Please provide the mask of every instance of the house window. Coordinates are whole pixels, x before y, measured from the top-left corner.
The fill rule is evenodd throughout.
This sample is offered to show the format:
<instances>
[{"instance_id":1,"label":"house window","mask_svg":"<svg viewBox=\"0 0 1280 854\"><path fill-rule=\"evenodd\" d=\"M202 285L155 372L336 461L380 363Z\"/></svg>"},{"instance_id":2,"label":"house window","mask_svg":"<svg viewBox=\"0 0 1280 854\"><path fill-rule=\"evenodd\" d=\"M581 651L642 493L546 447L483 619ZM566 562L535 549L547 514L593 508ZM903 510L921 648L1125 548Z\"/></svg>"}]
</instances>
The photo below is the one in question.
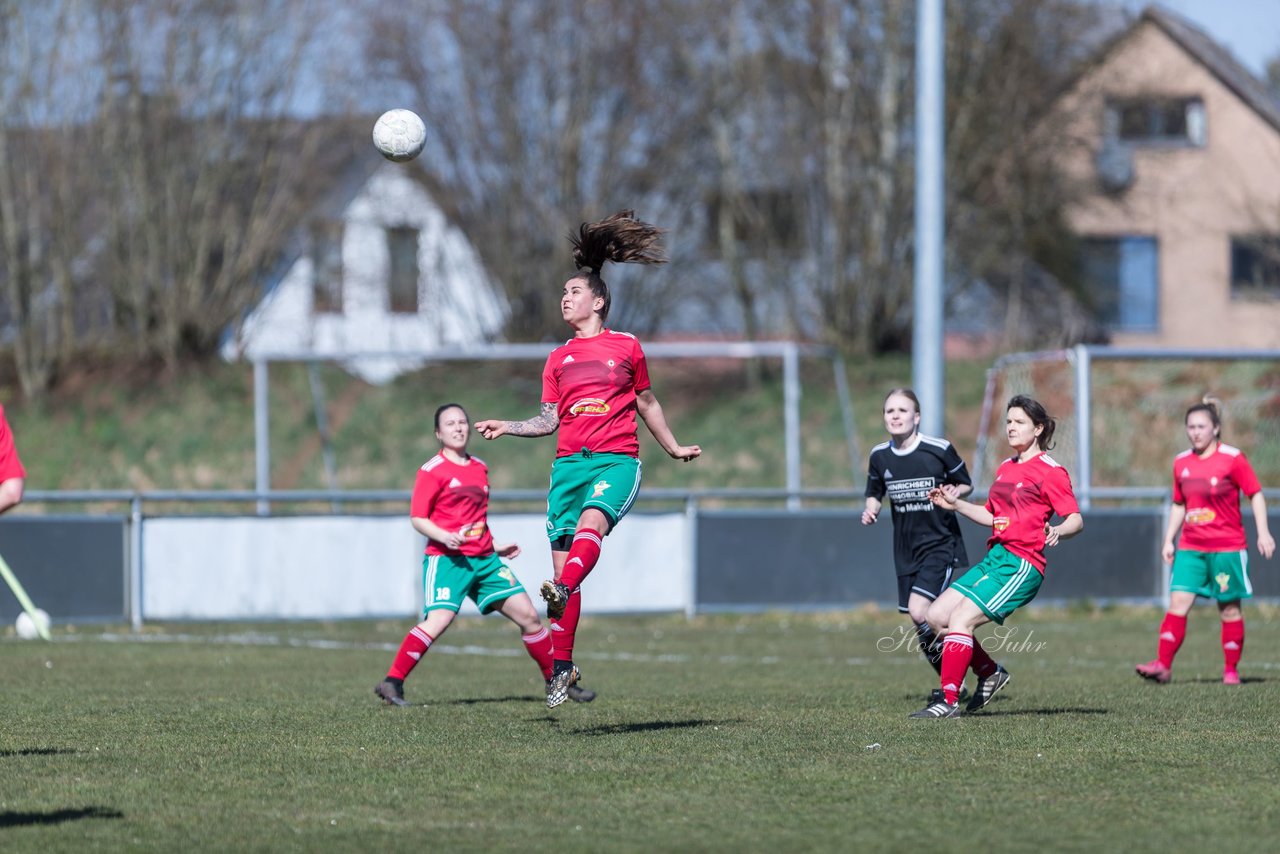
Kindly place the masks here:
<instances>
[{"instance_id":1,"label":"house window","mask_svg":"<svg viewBox=\"0 0 1280 854\"><path fill-rule=\"evenodd\" d=\"M418 297L420 273L418 261L419 232L416 228L402 227L394 227L386 230L389 259L388 285L389 289L389 302L391 311L397 313L417 313L419 308Z\"/></svg>"},{"instance_id":2,"label":"house window","mask_svg":"<svg viewBox=\"0 0 1280 854\"><path fill-rule=\"evenodd\" d=\"M313 265L313 304L315 313L341 313L343 309L342 225L339 221L313 223L311 230L311 254Z\"/></svg>"},{"instance_id":3,"label":"house window","mask_svg":"<svg viewBox=\"0 0 1280 854\"><path fill-rule=\"evenodd\" d=\"M1108 137L1136 145L1179 145L1204 146L1206 131L1204 103L1198 98L1150 98L1110 99L1106 105L1105 128Z\"/></svg>"},{"instance_id":4,"label":"house window","mask_svg":"<svg viewBox=\"0 0 1280 854\"><path fill-rule=\"evenodd\" d=\"M1128 236L1116 238L1087 238L1082 243L1082 280L1086 297L1100 321L1113 331L1128 332L1149 332L1158 330L1158 245L1155 237Z\"/></svg>"},{"instance_id":5,"label":"house window","mask_svg":"<svg viewBox=\"0 0 1280 854\"><path fill-rule=\"evenodd\" d=\"M781 190L759 190L731 195L715 194L707 204L708 245L715 256L721 255L721 217L727 214L730 218L731 235L747 257L759 257L771 251L797 252L802 249L801 208L795 193Z\"/></svg>"},{"instance_id":6,"label":"house window","mask_svg":"<svg viewBox=\"0 0 1280 854\"><path fill-rule=\"evenodd\" d=\"M1231 242L1231 291L1233 298L1280 297L1280 235L1250 235L1232 237Z\"/></svg>"}]
</instances>

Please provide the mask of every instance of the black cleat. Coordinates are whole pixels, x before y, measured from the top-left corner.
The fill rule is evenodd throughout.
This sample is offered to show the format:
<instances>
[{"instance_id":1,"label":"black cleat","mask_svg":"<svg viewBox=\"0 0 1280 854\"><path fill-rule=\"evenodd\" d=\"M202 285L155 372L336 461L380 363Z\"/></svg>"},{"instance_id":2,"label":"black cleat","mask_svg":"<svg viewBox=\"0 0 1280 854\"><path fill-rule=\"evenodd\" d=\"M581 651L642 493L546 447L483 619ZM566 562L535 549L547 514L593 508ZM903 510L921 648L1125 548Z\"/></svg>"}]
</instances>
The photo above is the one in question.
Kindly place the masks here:
<instances>
[{"instance_id":1,"label":"black cleat","mask_svg":"<svg viewBox=\"0 0 1280 854\"><path fill-rule=\"evenodd\" d=\"M378 683L373 690L374 694L380 698L386 705L405 706L411 705L404 698L402 686L385 679Z\"/></svg>"},{"instance_id":2,"label":"black cleat","mask_svg":"<svg viewBox=\"0 0 1280 854\"><path fill-rule=\"evenodd\" d=\"M909 715L910 718L922 719L953 718L960 716L960 709L959 704L950 704L944 700L931 703L924 708Z\"/></svg>"},{"instance_id":3,"label":"black cleat","mask_svg":"<svg viewBox=\"0 0 1280 854\"><path fill-rule=\"evenodd\" d=\"M555 708L569 699L569 691L575 687L580 674L578 667L570 665L569 667L553 674L552 678L546 682L546 703L548 708ZM591 698L594 699L594 691Z\"/></svg>"},{"instance_id":4,"label":"black cleat","mask_svg":"<svg viewBox=\"0 0 1280 854\"><path fill-rule=\"evenodd\" d=\"M558 619L564 615L571 592L567 586L558 582L548 580L543 582L540 588L540 595L546 603L548 617Z\"/></svg>"},{"instance_id":5,"label":"black cleat","mask_svg":"<svg viewBox=\"0 0 1280 854\"><path fill-rule=\"evenodd\" d=\"M988 704L997 692L1007 685L1011 678L1009 672L1001 665L997 665L997 670L990 676L979 680L973 696L967 704L965 711L972 712L982 709Z\"/></svg>"}]
</instances>

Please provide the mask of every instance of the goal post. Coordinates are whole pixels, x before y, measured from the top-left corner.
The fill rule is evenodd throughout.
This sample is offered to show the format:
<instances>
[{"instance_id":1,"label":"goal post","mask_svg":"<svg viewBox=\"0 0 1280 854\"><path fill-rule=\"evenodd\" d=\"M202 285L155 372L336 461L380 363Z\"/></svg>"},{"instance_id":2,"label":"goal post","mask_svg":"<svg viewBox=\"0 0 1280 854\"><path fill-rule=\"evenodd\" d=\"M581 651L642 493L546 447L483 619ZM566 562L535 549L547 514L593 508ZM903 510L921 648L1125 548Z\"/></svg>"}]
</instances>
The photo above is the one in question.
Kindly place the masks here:
<instances>
[{"instance_id":1,"label":"goal post","mask_svg":"<svg viewBox=\"0 0 1280 854\"><path fill-rule=\"evenodd\" d=\"M1041 401L1058 423L1052 456L1069 469L1082 510L1098 499L1160 499L1168 494L1168 460L1184 446L1182 420L1186 409L1209 394L1222 402L1223 440L1244 448L1264 484L1280 484L1280 350L1168 349L1079 345L1070 349L1015 353L999 357L988 371L974 465L974 484L982 491L1007 450L1003 433L1003 407L1014 394L1026 394Z\"/></svg>"}]
</instances>

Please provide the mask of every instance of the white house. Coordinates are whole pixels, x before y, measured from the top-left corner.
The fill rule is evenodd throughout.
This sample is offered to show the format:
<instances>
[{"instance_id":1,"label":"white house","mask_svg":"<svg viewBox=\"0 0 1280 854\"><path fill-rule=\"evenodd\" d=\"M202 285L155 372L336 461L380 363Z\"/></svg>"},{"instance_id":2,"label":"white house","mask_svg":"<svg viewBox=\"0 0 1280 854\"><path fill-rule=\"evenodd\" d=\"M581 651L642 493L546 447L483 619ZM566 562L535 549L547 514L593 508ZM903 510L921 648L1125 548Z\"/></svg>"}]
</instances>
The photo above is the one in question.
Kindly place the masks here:
<instances>
[{"instance_id":1,"label":"white house","mask_svg":"<svg viewBox=\"0 0 1280 854\"><path fill-rule=\"evenodd\" d=\"M269 283L264 296L237 328L229 331L221 352L227 360L265 356L288 358L332 358L368 382L382 383L423 363L416 355L452 345L476 345L495 340L509 311L500 288L490 280L474 247L431 195L414 165L378 161L376 166L360 165L300 229L297 245L278 279Z\"/></svg>"}]
</instances>

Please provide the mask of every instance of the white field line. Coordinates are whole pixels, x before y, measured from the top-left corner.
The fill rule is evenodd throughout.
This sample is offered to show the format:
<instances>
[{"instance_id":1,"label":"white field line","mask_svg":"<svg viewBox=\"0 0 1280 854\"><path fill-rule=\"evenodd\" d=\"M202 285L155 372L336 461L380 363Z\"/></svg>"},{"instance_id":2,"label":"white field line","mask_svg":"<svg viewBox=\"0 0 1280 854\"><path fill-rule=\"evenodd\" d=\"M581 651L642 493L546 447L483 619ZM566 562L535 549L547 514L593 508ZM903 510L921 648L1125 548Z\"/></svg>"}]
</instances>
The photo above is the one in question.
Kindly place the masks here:
<instances>
[{"instance_id":1,"label":"white field line","mask_svg":"<svg viewBox=\"0 0 1280 854\"><path fill-rule=\"evenodd\" d=\"M178 633L135 634L127 633L55 635L54 643L95 642L128 644L133 643L183 644L281 647L332 650L366 650L396 653L400 643L370 642L364 643L317 638L296 638L256 633L205 635ZM686 663L696 660L712 661L723 664L742 664L760 666L786 665L789 661L778 656L753 656L730 655L702 657L670 653L655 654L624 652L582 652L577 657L584 660L644 663ZM521 645L499 648L474 645L455 645L436 643L430 649L435 654L506 658L521 658L528 654ZM920 659L912 655L882 653L879 657L813 658L808 660L828 665L859 667L885 663L886 657L890 663L914 666L920 665ZM1110 669L1120 666L1128 668L1129 664L1117 661L1070 658L1067 663L1070 667ZM1280 670L1280 663L1246 660L1242 664L1243 669ZM1034 657L1017 656L1014 660L1023 659L1022 666L1030 664Z\"/></svg>"},{"instance_id":2,"label":"white field line","mask_svg":"<svg viewBox=\"0 0 1280 854\"><path fill-rule=\"evenodd\" d=\"M372 642L356 642L314 638L293 638L267 634L247 633L205 635L178 633L156 633L138 634L109 632L100 634L61 635L55 638L55 643L94 642L128 644L183 644L281 647L330 650L368 650L395 653L399 648L399 643ZM695 660L694 656L670 653L655 654L626 652L585 652L579 654L579 658L590 660L647 663L685 663ZM459 655L504 658L511 657L524 658L528 653L518 644L502 648L473 645L453 645L437 643L430 648L433 654ZM779 656L757 656L723 655L703 659L727 664L776 665L786 663ZM827 657L819 660L827 664L862 666L872 663L873 659L860 657L841 659ZM909 658L912 663L918 663L915 658Z\"/></svg>"}]
</instances>

